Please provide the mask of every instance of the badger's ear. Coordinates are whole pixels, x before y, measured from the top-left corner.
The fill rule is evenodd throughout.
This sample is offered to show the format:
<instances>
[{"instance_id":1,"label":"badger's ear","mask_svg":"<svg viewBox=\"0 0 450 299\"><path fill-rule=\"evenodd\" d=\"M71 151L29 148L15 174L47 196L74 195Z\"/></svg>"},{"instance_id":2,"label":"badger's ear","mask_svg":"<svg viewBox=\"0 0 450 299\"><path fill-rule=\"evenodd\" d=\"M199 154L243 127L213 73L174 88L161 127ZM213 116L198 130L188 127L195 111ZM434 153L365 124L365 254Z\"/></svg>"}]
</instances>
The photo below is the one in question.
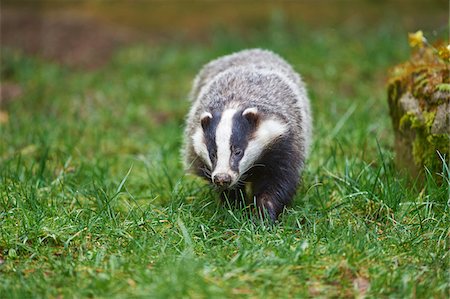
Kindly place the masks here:
<instances>
[{"instance_id":1,"label":"badger's ear","mask_svg":"<svg viewBox=\"0 0 450 299\"><path fill-rule=\"evenodd\" d=\"M244 110L242 114L250 123L255 124L256 124L259 118L259 116L258 111L256 107L252 107Z\"/></svg>"},{"instance_id":2,"label":"badger's ear","mask_svg":"<svg viewBox=\"0 0 450 299\"><path fill-rule=\"evenodd\" d=\"M208 112L203 112L200 118L201 125L204 130L209 124L212 118L212 114Z\"/></svg>"}]
</instances>

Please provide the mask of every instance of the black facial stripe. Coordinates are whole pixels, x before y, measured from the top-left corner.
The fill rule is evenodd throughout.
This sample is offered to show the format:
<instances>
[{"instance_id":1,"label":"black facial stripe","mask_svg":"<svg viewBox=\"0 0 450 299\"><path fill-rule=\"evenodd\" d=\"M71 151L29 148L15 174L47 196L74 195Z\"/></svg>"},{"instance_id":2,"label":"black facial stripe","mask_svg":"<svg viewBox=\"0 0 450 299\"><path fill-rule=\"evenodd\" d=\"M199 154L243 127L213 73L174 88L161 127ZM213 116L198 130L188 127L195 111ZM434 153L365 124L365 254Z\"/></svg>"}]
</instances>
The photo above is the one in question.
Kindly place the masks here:
<instances>
[{"instance_id":1,"label":"black facial stripe","mask_svg":"<svg viewBox=\"0 0 450 299\"><path fill-rule=\"evenodd\" d=\"M237 112L233 117L232 125L233 124L231 137L230 142L231 149L230 166L232 170L237 172L239 168L239 163L243 156L248 145L248 142L255 130L256 130L255 125L242 115L243 110Z\"/></svg>"},{"instance_id":2,"label":"black facial stripe","mask_svg":"<svg viewBox=\"0 0 450 299\"><path fill-rule=\"evenodd\" d=\"M209 124L204 128L204 132L205 140L207 148L212 165L212 169L214 169L216 165L217 161L217 155L216 134L216 130L221 118L221 114L219 113L212 113L213 116Z\"/></svg>"}]
</instances>

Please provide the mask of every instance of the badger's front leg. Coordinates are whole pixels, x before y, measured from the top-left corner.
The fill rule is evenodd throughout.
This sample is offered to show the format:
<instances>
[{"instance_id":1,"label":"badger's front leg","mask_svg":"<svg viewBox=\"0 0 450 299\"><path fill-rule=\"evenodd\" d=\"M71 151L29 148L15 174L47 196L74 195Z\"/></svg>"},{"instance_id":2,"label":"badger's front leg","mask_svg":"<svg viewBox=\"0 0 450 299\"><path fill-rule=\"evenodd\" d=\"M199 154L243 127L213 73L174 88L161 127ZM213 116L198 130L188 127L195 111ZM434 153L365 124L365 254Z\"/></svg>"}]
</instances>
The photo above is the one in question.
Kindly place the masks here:
<instances>
[{"instance_id":1,"label":"badger's front leg","mask_svg":"<svg viewBox=\"0 0 450 299\"><path fill-rule=\"evenodd\" d=\"M285 206L291 203L296 191L300 177L297 169L291 166L281 167L276 171L267 172L253 183L253 192L259 212L263 217L267 213L272 221L276 221L279 215L283 210Z\"/></svg>"},{"instance_id":2,"label":"badger's front leg","mask_svg":"<svg viewBox=\"0 0 450 299\"><path fill-rule=\"evenodd\" d=\"M229 190L222 191L221 194L221 199L223 203L227 205L231 205L232 208L236 208L240 206L240 204L244 204L246 196L244 187L240 188L237 188Z\"/></svg>"}]
</instances>

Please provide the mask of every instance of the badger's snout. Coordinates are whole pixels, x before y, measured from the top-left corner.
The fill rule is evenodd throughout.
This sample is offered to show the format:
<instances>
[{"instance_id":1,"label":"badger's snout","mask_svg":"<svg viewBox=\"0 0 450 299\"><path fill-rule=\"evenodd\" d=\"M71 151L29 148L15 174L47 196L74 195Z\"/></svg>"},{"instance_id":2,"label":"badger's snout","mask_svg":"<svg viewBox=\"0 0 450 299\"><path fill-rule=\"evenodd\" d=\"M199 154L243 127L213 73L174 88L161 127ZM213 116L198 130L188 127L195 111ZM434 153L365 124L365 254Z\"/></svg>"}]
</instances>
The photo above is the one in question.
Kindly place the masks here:
<instances>
[{"instance_id":1,"label":"badger's snout","mask_svg":"<svg viewBox=\"0 0 450 299\"><path fill-rule=\"evenodd\" d=\"M213 176L213 183L217 186L224 188L226 188L230 186L232 181L232 176L226 173L218 173Z\"/></svg>"}]
</instances>

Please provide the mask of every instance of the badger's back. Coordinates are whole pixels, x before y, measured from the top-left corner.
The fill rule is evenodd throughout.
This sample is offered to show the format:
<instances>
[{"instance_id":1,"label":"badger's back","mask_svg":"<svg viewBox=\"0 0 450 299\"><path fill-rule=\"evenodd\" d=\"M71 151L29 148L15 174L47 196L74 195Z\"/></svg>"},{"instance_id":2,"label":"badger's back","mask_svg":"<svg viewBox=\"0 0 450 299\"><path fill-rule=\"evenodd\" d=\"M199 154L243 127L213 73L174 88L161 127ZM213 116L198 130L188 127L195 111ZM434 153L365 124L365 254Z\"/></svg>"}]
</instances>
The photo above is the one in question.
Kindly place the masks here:
<instances>
[{"instance_id":1,"label":"badger's back","mask_svg":"<svg viewBox=\"0 0 450 299\"><path fill-rule=\"evenodd\" d=\"M257 69L274 70L282 73L301 88L305 88L298 75L286 61L278 55L268 50L256 49L249 49L221 57L210 62L203 67L196 77L191 91L190 98L191 100L195 100L204 86L213 78L220 73L234 67L252 68Z\"/></svg>"}]
</instances>

